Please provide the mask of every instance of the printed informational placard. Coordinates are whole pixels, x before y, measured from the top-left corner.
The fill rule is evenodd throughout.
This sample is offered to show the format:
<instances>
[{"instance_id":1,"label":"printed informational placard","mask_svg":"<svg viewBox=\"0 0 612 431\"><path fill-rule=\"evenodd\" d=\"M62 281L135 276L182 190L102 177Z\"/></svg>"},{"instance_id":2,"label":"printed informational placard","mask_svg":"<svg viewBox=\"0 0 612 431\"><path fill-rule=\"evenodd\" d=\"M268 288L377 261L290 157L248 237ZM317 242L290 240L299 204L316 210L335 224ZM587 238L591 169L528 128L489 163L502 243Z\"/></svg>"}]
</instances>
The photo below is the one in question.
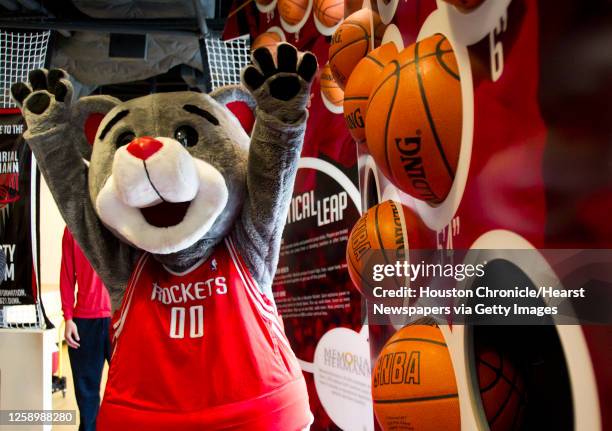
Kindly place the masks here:
<instances>
[{"instance_id":1,"label":"printed informational placard","mask_svg":"<svg viewBox=\"0 0 612 431\"><path fill-rule=\"evenodd\" d=\"M32 199L36 198L32 193L33 170L32 165L32 155L29 148L21 136L24 130L24 121L20 114L9 110L7 114L0 112L0 246L6 257L5 279L0 280L0 306L34 304L37 296L36 280L34 274L33 243L33 222L33 211L36 207Z\"/></svg>"}]
</instances>

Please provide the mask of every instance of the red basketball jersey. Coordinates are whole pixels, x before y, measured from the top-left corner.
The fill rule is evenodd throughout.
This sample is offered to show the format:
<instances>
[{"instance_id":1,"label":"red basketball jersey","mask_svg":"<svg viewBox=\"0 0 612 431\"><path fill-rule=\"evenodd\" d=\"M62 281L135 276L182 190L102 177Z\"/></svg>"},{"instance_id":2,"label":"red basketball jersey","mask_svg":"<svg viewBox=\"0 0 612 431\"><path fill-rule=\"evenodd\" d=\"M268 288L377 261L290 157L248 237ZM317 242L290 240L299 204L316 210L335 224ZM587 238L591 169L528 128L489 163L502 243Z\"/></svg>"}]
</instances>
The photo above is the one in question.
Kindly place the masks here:
<instances>
[{"instance_id":1,"label":"red basketball jersey","mask_svg":"<svg viewBox=\"0 0 612 431\"><path fill-rule=\"evenodd\" d=\"M215 430L220 429L300 431L312 422L306 387L298 362L287 341L273 302L258 289L231 240L227 239L218 246L210 257L185 273L172 273L146 253L137 263L114 323L114 349L104 397L97 423L97 430Z\"/></svg>"}]
</instances>

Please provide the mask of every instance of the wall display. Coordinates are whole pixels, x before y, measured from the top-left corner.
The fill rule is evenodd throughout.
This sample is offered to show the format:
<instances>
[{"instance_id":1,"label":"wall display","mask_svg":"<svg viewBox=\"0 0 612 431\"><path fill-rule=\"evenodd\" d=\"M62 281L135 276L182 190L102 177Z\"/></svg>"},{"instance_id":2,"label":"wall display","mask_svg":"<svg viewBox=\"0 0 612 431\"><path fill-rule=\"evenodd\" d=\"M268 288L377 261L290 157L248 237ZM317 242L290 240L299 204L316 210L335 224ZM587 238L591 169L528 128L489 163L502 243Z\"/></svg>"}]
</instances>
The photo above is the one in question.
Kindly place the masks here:
<instances>
[{"instance_id":1,"label":"wall display","mask_svg":"<svg viewBox=\"0 0 612 431\"><path fill-rule=\"evenodd\" d=\"M25 126L19 110L0 110L0 244L6 256L6 264L4 280L0 285L0 306L34 304L38 295L36 272L36 241L37 183L31 152L21 137Z\"/></svg>"},{"instance_id":2,"label":"wall display","mask_svg":"<svg viewBox=\"0 0 612 431\"><path fill-rule=\"evenodd\" d=\"M543 274L555 284L560 279L542 253L530 265L518 266L511 257L501 259L499 249L527 249L562 248L610 248L612 235L605 217L612 199L608 161L610 126L603 107L593 100L606 100L610 90L600 78L603 74L598 54L590 50L602 28L604 6L581 7L580 1L475 0L427 0L406 3L399 0L353 1L344 1L344 20L338 23L330 40L320 38L327 33L316 16L320 2L314 1L313 20L305 23L298 36L290 32L286 38L313 50L328 44L329 54L317 51L321 64L329 63L321 77L321 91L313 94L309 130L326 136L313 144L332 165L342 166L350 152L336 122L317 109L320 98L329 112L342 112L337 105L343 103L344 129L356 143L361 212L367 218L377 205L392 199L415 219L403 229L406 247L446 250L480 250L482 260L501 260L487 268L493 278L511 273L532 283ZM604 430L612 427L612 418L604 406L612 405L612 362L604 353L611 340L607 326L554 325L541 327L487 327L441 324L437 334L450 360L457 401L445 429L509 429ZM362 429L362 416L349 426L342 415L327 406L325 391L318 393L317 361L331 331L320 330L316 337L295 336L295 351L315 352L314 369L304 355L304 370L315 375L311 401L317 421L312 429ZM405 385L405 397L372 406L377 415L372 426L378 429L418 429L430 410L411 409L401 401L410 398L414 388ZM401 324L368 326L372 365L374 371L389 349L385 345L407 330ZM250 34L257 35L277 21L251 17ZM302 327L311 334L307 320L289 324L297 334ZM303 195L309 190L299 173L295 190ZM294 244L301 232L289 224L286 233ZM594 84L588 88L577 84L585 72ZM323 185L322 173L309 173L310 181ZM305 280L303 290L318 289L317 280ZM287 280L288 265L279 267L279 280ZM392 48L394 52L379 59L376 53ZM506 376L502 381L490 382L491 374ZM357 231L353 249L358 251L360 235ZM358 288L368 291L353 273ZM355 325L353 332L362 336L364 331ZM282 287L280 295L295 296ZM361 22L348 17L369 16ZM567 64L568 54L578 60Z\"/></svg>"},{"instance_id":3,"label":"wall display","mask_svg":"<svg viewBox=\"0 0 612 431\"><path fill-rule=\"evenodd\" d=\"M360 188L364 210L387 199L397 200L414 211L423 223L419 231L442 250L486 249L481 258L491 261L502 255L494 249L592 248L609 247L612 237L600 216L610 198L609 182L597 173L604 168L597 159L607 142L605 131L586 126L595 118L602 119L602 110L588 104L598 94L584 90L558 90L576 80L556 67L564 57L558 29L567 27L574 54L590 65L597 60L581 54L589 35L588 19L598 23L596 15L580 9L579 2L565 1L560 11L558 3L517 0L466 2L434 0L418 2L384 1L370 2L387 26L382 43L394 43L398 49L397 70L381 79L382 89L369 97L365 125L366 141L359 143ZM460 429L513 429L609 429L611 420L605 406L610 405L610 359L600 355L610 342L609 328L600 326L554 325L543 327L474 327L458 325L440 325L452 361L460 411ZM492 281L511 273L535 284L539 276L559 280L544 256L527 266L516 266L511 258L488 268ZM373 363L379 359L384 345L402 326L369 326ZM514 379L512 388L486 387L487 363L493 367L501 357L507 364L498 371ZM561 106L575 97L582 108L577 120L570 119ZM407 427L418 425L426 413L409 414ZM443 161L447 155L446 178L430 164ZM508 402L500 409L496 392L505 392ZM575 144L578 135L588 148L577 151ZM395 429L380 419L376 425L382 429ZM429 73L447 72L433 78L433 84L428 84ZM577 185L560 179L565 171ZM424 49L435 39L430 58ZM576 16L584 16L585 22L577 27L567 24L581 22ZM557 16L554 24L544 17ZM558 411L554 418L543 412ZM599 91L607 91L600 80ZM575 156L581 163L572 167ZM425 121L415 124L423 113ZM425 134L433 137L427 145Z\"/></svg>"}]
</instances>

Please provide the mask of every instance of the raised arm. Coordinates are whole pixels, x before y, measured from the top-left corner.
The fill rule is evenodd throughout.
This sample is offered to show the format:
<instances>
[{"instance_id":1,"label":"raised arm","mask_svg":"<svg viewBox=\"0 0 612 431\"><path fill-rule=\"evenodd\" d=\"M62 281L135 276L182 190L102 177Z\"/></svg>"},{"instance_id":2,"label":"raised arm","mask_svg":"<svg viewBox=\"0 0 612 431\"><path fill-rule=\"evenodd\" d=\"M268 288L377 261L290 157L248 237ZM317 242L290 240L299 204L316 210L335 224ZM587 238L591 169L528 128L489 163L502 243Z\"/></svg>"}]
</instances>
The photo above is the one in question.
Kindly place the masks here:
<instances>
[{"instance_id":1,"label":"raised arm","mask_svg":"<svg viewBox=\"0 0 612 431\"><path fill-rule=\"evenodd\" d=\"M310 53L301 54L291 45L283 44L278 47L276 64L267 48L257 49L253 54L253 65L246 68L243 74L243 82L257 102L256 121L252 135L249 153L247 177L247 196L236 229L237 245L251 272L264 293L270 294L272 281L277 265L281 239L293 188L305 131L311 82L316 72L317 66L316 58Z\"/></svg>"},{"instance_id":2,"label":"raised arm","mask_svg":"<svg viewBox=\"0 0 612 431\"><path fill-rule=\"evenodd\" d=\"M88 167L84 160L89 158L91 151L85 135L85 122L97 114L100 118L114 107L120 101L108 96L91 96L74 101L72 87L64 71L58 70L36 70L29 75L29 83L15 83L11 89L12 95L22 109L28 127L24 137L32 151L63 218L92 265L110 291L114 308L120 302L123 289L130 275L134 258L134 250L122 243L100 223L90 200L88 186Z\"/></svg>"}]
</instances>

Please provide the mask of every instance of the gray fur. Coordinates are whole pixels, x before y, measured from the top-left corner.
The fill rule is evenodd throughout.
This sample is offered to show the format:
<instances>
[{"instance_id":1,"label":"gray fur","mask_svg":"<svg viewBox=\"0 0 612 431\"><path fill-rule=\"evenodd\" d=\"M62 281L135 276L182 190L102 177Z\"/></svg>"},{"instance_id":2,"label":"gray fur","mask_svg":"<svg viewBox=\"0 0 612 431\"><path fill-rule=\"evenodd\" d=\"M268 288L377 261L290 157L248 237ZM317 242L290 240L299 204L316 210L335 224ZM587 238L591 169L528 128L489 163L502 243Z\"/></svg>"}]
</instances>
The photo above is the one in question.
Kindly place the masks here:
<instances>
[{"instance_id":1,"label":"gray fur","mask_svg":"<svg viewBox=\"0 0 612 431\"><path fill-rule=\"evenodd\" d=\"M205 236L189 247L176 253L154 256L156 260L174 270L181 271L200 259L208 256L221 240L234 230L238 249L262 291L269 295L278 259L281 237L291 196L306 123L310 84L295 73L280 73L276 76L295 76L300 82L298 95L285 102L270 96L268 81L257 89L249 89L252 96L240 87L221 89L209 95L190 92L155 94L125 102L104 96L90 96L73 103L69 80L61 80L69 89L65 104L57 101L49 90L41 90L52 99L49 106L40 116L28 110L28 98L22 101L28 129L24 136L35 155L42 173L71 232L110 291L114 309L118 307L135 262L142 251L128 244L101 223L92 204L110 174L116 149L114 142L123 131L132 130L138 136L172 136L178 125L189 124L199 132L198 144L188 149L192 156L206 161L222 173L229 190L229 199L222 213ZM247 136L234 116L214 99L224 104L232 100L241 100L252 106L257 102L256 121L250 144ZM84 121L91 112L107 114L98 129L89 170L81 160L89 155L83 132ZM216 127L200 117L185 112L182 108L185 104L195 105L212 113L221 123ZM108 134L101 140L100 133L115 114L128 109L130 113L114 125Z\"/></svg>"}]
</instances>

